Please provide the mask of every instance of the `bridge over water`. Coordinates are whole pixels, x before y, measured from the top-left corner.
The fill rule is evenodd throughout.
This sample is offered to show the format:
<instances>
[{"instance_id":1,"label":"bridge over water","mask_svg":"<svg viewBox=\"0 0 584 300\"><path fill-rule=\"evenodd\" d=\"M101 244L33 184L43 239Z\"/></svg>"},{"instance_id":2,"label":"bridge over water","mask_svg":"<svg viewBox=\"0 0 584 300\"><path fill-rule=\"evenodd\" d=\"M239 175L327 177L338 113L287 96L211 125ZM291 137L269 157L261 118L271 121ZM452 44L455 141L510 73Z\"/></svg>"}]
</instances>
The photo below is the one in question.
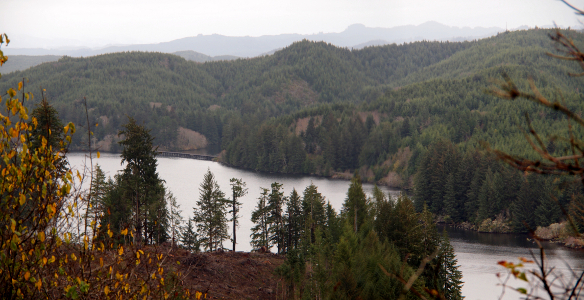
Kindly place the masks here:
<instances>
[{"instance_id":1,"label":"bridge over water","mask_svg":"<svg viewBox=\"0 0 584 300\"><path fill-rule=\"evenodd\" d=\"M202 160L212 161L216 156L203 155L195 154L183 153L179 152L175 152L159 151L157 156L166 157L176 157L193 159Z\"/></svg>"}]
</instances>

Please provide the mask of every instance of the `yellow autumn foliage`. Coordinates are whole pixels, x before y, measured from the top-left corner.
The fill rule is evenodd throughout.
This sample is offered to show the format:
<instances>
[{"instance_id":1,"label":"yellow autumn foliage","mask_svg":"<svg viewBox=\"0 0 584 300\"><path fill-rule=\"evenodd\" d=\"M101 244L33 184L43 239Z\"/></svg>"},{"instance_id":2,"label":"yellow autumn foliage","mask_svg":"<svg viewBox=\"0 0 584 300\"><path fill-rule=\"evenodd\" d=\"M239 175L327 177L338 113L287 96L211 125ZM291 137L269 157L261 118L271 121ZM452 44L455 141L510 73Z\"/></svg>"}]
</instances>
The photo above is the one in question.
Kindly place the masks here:
<instances>
[{"instance_id":1,"label":"yellow autumn foliage","mask_svg":"<svg viewBox=\"0 0 584 300\"><path fill-rule=\"evenodd\" d=\"M56 148L49 145L44 137L39 147L33 147L31 130L40 125L37 119L30 118L25 102L34 99L24 80L15 88L4 91L0 101L0 223L0 299L59 299L63 298L110 299L146 299L175 297L183 299L190 298L189 290L178 284L181 274L173 271L165 272L161 254L157 248L140 250L130 243L124 246L115 244L109 226L87 221L88 194L79 189L80 184L73 181L73 173L69 168L65 155L72 136L75 132L75 124L67 124ZM139 254L160 257L158 261L141 263L135 259ZM8 43L7 35L1 34L0 46ZM0 66L8 59L2 52L0 47ZM77 173L75 177L82 181L84 177ZM149 277L156 272L159 276ZM129 232L125 228L123 236Z\"/></svg>"}]
</instances>

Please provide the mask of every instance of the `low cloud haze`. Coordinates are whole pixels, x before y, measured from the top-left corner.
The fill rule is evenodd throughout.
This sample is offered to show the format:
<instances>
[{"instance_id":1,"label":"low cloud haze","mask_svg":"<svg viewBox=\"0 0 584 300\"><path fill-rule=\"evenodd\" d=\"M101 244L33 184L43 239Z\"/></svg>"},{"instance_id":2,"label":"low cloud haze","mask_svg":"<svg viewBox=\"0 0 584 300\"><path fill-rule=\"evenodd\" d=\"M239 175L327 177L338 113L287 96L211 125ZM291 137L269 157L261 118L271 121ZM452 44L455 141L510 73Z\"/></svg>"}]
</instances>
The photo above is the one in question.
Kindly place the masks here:
<instances>
[{"instance_id":1,"label":"low cloud haze","mask_svg":"<svg viewBox=\"0 0 584 300\"><path fill-rule=\"evenodd\" d=\"M359 23L369 27L382 27L387 28L405 25L418 25L428 21L435 21L449 26L468 27L489 27L514 28L524 25L531 26L549 26L555 22L560 26L582 27L573 11L558 0L504 0L482 1L458 0L433 1L413 0L405 1L355 0L310 0L282 1L255 0L247 1L220 0L216 1L170 0L165 1L135 0L120 1L104 0L94 1L60 0L51 1L39 0L4 0L2 4L4 13L0 21L0 27L14 42L11 47L40 47L44 48L69 47L101 47L111 45L163 42L203 34L220 34L230 36L250 36L273 35L285 33L313 34L320 32L341 32L352 24ZM572 1L575 6L584 7L584 1Z\"/></svg>"}]
</instances>

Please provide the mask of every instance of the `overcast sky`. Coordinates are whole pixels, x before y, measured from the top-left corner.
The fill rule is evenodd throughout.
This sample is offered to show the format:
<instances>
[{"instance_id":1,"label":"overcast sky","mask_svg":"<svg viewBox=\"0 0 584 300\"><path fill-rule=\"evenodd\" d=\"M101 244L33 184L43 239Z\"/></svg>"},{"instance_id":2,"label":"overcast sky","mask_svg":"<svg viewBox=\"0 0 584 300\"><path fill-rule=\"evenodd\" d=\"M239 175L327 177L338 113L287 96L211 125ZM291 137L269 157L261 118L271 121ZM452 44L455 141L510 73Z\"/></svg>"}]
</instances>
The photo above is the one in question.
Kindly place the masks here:
<instances>
[{"instance_id":1,"label":"overcast sky","mask_svg":"<svg viewBox=\"0 0 584 300\"><path fill-rule=\"evenodd\" d=\"M391 27L403 25L416 25L429 21L436 21L450 26L489 27L513 28L525 25L532 27L550 25L554 22L561 26L583 27L573 11L557 0L301 0L289 1L267 0L55 0L1 0L2 13L0 20L0 31L7 33L13 42L12 47L30 47L30 43L41 43L35 38L45 38L44 45L83 45L93 47L110 44L155 43L201 34L219 34L233 36L254 36L293 33L309 34L321 32L341 32L351 24L360 23L370 27ZM584 0L572 0L573 5L584 8Z\"/></svg>"}]
</instances>

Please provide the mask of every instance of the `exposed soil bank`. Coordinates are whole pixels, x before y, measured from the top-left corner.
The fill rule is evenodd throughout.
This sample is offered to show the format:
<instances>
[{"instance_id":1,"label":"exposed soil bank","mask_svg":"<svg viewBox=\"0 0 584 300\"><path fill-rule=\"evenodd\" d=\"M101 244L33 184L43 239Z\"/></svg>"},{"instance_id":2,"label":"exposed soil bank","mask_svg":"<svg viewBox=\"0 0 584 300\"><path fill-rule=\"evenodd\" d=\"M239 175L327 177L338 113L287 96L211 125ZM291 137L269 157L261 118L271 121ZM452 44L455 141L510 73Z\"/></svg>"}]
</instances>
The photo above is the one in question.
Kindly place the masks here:
<instances>
[{"instance_id":1,"label":"exposed soil bank","mask_svg":"<svg viewBox=\"0 0 584 300\"><path fill-rule=\"evenodd\" d=\"M190 253L185 250L174 250L175 257L180 263L182 273L186 275L183 284L190 289L207 293L207 299L275 299L278 288L282 289L282 285L278 286L279 281L274 270L284 262L284 256L269 253L223 252Z\"/></svg>"}]
</instances>

